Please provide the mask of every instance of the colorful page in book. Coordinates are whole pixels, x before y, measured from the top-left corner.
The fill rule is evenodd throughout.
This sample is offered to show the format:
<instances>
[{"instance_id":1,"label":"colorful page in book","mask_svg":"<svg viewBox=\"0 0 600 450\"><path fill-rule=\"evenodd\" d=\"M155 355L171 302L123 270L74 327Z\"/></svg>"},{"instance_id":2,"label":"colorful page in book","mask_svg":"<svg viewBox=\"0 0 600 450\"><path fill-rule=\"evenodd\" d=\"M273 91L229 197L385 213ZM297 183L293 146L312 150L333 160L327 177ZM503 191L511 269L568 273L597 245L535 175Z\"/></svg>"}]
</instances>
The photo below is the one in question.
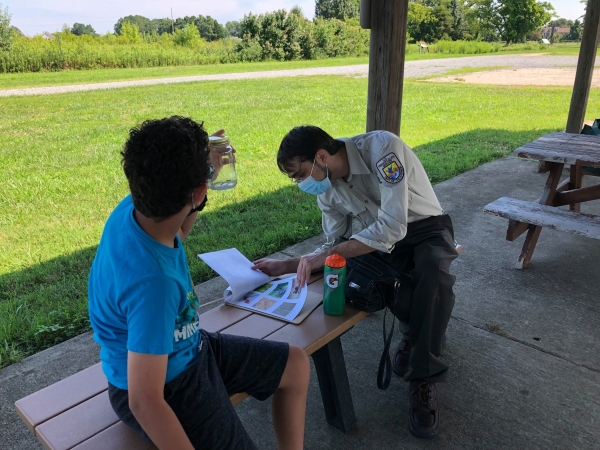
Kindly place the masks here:
<instances>
[{"instance_id":1,"label":"colorful page in book","mask_svg":"<svg viewBox=\"0 0 600 450\"><path fill-rule=\"evenodd\" d=\"M247 293L237 300L233 300L230 296L225 298L226 302L235 306L289 321L293 321L298 316L304 305L308 290L307 286L300 288L297 283L296 275L287 278L271 281L260 286Z\"/></svg>"},{"instance_id":2,"label":"colorful page in book","mask_svg":"<svg viewBox=\"0 0 600 450\"><path fill-rule=\"evenodd\" d=\"M225 292L224 297L229 301L236 301L252 290L270 281L270 277L259 271L250 269L254 265L247 258L236 249L232 248L198 255L208 265L228 282L230 286Z\"/></svg>"}]
</instances>

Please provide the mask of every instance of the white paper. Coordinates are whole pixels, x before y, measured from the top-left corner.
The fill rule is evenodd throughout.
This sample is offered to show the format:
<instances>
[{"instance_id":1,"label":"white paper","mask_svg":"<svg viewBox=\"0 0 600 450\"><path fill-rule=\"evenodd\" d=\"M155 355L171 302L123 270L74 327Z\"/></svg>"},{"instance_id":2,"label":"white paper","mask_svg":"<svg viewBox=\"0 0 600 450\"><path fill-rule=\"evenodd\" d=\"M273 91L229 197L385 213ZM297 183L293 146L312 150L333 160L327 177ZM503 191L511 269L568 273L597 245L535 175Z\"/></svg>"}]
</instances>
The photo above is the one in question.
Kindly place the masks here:
<instances>
[{"instance_id":1,"label":"white paper","mask_svg":"<svg viewBox=\"0 0 600 450\"><path fill-rule=\"evenodd\" d=\"M224 302L263 314L290 321L294 320L301 311L306 299L308 290L307 286L298 287L295 275L282 279L273 280L262 272L250 269L254 265L235 248L197 255L230 284L224 294Z\"/></svg>"},{"instance_id":2,"label":"white paper","mask_svg":"<svg viewBox=\"0 0 600 450\"><path fill-rule=\"evenodd\" d=\"M247 258L236 249L232 248L198 255L208 265L228 282L230 286L231 295L229 300L234 301L239 300L242 296L255 288L268 282L271 278L265 274L259 271L250 268L254 265ZM225 293L224 297L229 297Z\"/></svg>"}]
</instances>

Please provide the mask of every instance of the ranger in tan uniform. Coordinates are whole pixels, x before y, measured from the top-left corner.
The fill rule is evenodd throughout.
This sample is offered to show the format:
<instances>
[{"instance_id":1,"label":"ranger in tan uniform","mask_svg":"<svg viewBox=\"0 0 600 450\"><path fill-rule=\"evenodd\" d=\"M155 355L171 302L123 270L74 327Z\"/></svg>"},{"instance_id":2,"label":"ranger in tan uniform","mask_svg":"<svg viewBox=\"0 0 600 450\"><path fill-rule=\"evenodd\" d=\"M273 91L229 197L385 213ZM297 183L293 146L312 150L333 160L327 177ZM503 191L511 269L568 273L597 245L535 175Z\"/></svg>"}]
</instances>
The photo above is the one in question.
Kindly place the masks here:
<instances>
[{"instance_id":1,"label":"ranger in tan uniform","mask_svg":"<svg viewBox=\"0 0 600 450\"><path fill-rule=\"evenodd\" d=\"M404 335L394 356L393 371L410 383L409 428L413 435L426 438L435 436L439 430L439 415L435 383L446 379L448 367L439 357L446 329L454 303L453 285L456 278L449 271L451 263L457 256L451 219L442 210L424 168L415 154L400 138L386 131L376 131L346 139L334 139L317 126L294 127L283 139L277 157L278 167L306 192L318 195L318 204L322 212L322 226L328 241L317 251L299 258L282 261L263 259L255 262L255 268L273 276L297 271L300 286L307 281L312 271L323 267L326 257L335 252L349 259L368 253L380 259L397 271L408 275L412 283L412 295L387 306L403 323ZM352 235L353 217L361 224L361 230Z\"/></svg>"},{"instance_id":2,"label":"ranger in tan uniform","mask_svg":"<svg viewBox=\"0 0 600 450\"><path fill-rule=\"evenodd\" d=\"M363 225L364 229L351 237L375 249L390 254L396 244L406 236L408 224L422 220L432 216L441 216L443 212L423 167L413 151L396 136L386 131L376 131L347 139L340 139L345 145L349 168L349 174L346 180L341 178L332 182L333 188L318 196L318 204L323 213L322 218L323 229L327 238L326 249L338 238L351 230L347 223L355 216Z\"/></svg>"}]
</instances>

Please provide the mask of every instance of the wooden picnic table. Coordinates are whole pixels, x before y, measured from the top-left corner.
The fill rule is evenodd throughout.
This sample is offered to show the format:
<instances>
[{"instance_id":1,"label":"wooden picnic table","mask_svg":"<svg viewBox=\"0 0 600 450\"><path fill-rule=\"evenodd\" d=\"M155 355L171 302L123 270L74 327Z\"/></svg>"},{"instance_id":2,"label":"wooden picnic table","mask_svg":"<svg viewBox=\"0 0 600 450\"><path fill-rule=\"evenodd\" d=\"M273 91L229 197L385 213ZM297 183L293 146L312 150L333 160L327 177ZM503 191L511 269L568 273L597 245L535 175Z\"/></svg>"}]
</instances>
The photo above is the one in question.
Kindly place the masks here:
<instances>
[{"instance_id":1,"label":"wooden picnic table","mask_svg":"<svg viewBox=\"0 0 600 450\"><path fill-rule=\"evenodd\" d=\"M597 239L600 239L600 216L580 213L581 203L600 199L600 185L584 187L584 179L586 175L597 175L592 169L600 168L600 136L594 136L559 132L555 132L544 136L515 150L517 156L540 160L540 172L548 172L546 183L538 202L529 202L503 197L491 203L484 208L485 212L508 218L509 222L506 239L512 242L527 230L527 235L517 264L517 268L524 268L530 261L542 228L546 227ZM564 181L560 181L567 164L569 176ZM558 208L569 204L569 211Z\"/></svg>"},{"instance_id":2,"label":"wooden picnic table","mask_svg":"<svg viewBox=\"0 0 600 450\"><path fill-rule=\"evenodd\" d=\"M108 398L107 381L99 363L17 401L15 405L18 413L43 446L49 450L89 450L93 449L112 450L146 450L154 448L118 419L113 411ZM301 347L314 360L327 422L344 433L354 426L356 420L340 338L347 331L369 314L346 305L344 313L339 316L329 316L324 314L322 305L318 306L301 324L296 325L227 305L222 305L200 315L200 326L207 331L285 342ZM312 275L308 289L323 295L323 273ZM249 395L238 392L230 397L233 404L238 404Z\"/></svg>"}]
</instances>

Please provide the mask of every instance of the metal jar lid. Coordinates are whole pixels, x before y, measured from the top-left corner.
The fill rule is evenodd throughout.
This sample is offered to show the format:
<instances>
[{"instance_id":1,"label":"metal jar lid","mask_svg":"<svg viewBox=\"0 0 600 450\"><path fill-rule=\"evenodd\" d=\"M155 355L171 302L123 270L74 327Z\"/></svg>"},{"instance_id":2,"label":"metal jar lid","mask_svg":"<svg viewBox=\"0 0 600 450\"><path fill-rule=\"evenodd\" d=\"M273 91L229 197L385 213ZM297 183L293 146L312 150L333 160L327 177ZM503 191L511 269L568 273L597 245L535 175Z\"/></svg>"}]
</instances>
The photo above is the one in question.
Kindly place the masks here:
<instances>
[{"instance_id":1,"label":"metal jar lid","mask_svg":"<svg viewBox=\"0 0 600 450\"><path fill-rule=\"evenodd\" d=\"M209 139L209 146L226 146L230 144L230 140L228 136L224 135L220 136L210 136Z\"/></svg>"}]
</instances>

